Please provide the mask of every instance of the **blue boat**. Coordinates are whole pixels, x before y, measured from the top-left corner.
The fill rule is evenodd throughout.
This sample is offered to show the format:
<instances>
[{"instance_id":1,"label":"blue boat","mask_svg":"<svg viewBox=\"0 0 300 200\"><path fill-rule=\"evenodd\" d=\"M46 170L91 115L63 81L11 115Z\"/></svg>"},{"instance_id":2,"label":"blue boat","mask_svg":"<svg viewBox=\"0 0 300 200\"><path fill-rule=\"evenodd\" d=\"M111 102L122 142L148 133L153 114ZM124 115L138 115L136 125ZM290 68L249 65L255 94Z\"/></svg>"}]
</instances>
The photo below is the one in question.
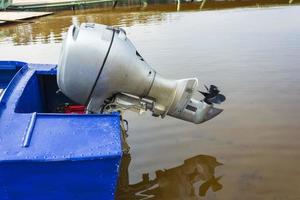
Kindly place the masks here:
<instances>
[{"instance_id":1,"label":"blue boat","mask_svg":"<svg viewBox=\"0 0 300 200\"><path fill-rule=\"evenodd\" d=\"M122 148L120 122L120 114L84 114L64 113L60 110L74 103L61 93L57 92L58 88L56 81L56 65L33 64L11 61L0 61L0 199L65 199L114 199L119 173L120 162L122 155Z\"/></svg>"}]
</instances>

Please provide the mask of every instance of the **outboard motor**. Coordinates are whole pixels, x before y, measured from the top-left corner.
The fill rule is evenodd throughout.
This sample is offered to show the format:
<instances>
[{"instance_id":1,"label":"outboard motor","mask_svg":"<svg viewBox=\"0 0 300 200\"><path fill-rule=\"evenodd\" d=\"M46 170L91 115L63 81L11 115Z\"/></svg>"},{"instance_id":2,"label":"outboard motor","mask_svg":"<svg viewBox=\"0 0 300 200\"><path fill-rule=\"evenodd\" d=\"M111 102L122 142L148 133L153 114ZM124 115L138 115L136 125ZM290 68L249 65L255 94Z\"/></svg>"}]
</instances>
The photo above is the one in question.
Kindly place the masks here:
<instances>
[{"instance_id":1,"label":"outboard motor","mask_svg":"<svg viewBox=\"0 0 300 200\"><path fill-rule=\"evenodd\" d=\"M111 112L123 110L131 110L139 112L150 110L154 116L160 116L163 118L167 115L180 119L198 124L208 120L219 114L223 110L213 107L213 103L220 103L226 99L219 91L216 86L211 85L207 92L201 92L204 96L204 100L198 100L193 97L198 84L198 80L193 78L174 80L165 78L148 65L147 63L127 37L124 29L97 24L86 23L79 27L72 25L69 29L63 44L58 66L58 73L57 80L59 88L64 94L77 103L87 106L87 113L96 113Z\"/></svg>"}]
</instances>

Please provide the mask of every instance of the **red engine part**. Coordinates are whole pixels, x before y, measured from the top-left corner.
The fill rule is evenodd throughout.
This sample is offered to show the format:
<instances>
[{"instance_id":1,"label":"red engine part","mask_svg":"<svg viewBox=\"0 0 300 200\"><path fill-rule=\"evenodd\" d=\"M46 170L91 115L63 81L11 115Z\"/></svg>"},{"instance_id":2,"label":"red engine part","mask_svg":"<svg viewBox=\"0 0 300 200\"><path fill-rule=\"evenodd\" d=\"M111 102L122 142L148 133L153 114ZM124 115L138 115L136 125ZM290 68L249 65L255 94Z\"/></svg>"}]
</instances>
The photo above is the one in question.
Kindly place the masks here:
<instances>
[{"instance_id":1,"label":"red engine part","mask_svg":"<svg viewBox=\"0 0 300 200\"><path fill-rule=\"evenodd\" d=\"M71 113L84 114L85 112L85 106L81 105L67 105L69 106L65 106L63 110L64 113Z\"/></svg>"}]
</instances>

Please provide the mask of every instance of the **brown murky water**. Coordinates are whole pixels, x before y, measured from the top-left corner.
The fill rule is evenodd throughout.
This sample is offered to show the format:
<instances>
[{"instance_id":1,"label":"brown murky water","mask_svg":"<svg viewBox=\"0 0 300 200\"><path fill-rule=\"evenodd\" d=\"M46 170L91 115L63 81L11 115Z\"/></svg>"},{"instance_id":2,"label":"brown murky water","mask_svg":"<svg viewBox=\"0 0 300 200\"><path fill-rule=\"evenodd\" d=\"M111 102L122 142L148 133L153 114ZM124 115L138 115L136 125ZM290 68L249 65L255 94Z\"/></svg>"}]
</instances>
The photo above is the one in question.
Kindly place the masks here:
<instances>
[{"instance_id":1,"label":"brown murky water","mask_svg":"<svg viewBox=\"0 0 300 200\"><path fill-rule=\"evenodd\" d=\"M300 200L300 27L300 6L291 6L216 10L199 12L200 3L180 4L183 11L177 12L176 4L149 6L145 8L138 7L109 10L90 10L71 12L62 12L55 15L39 19L35 23L0 26L0 60L20 60L39 63L57 63L62 38L71 23L96 22L125 27L127 34L135 44L145 59L158 71L171 78L198 77L201 84L216 84L227 97L227 101L220 106L226 110L215 119L200 125L196 125L167 117L164 121L147 115L139 116L134 113L127 113L125 117L130 123L128 141L131 147L130 155L124 157L122 167L117 199L223 199L227 200L252 199L291 200Z\"/></svg>"}]
</instances>

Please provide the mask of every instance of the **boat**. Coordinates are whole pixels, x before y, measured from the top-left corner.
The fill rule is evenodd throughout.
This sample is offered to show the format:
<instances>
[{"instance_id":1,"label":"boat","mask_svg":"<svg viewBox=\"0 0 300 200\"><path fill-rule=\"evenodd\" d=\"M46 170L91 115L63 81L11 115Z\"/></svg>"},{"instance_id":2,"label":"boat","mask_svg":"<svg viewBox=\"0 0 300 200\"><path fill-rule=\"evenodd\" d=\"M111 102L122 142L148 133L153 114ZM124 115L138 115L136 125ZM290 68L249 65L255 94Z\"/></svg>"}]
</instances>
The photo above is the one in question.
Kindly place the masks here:
<instances>
[{"instance_id":1,"label":"boat","mask_svg":"<svg viewBox=\"0 0 300 200\"><path fill-rule=\"evenodd\" d=\"M114 199L122 154L122 147L120 121L119 113L105 114L85 114L84 107L73 102L62 93L58 91L57 80L56 82L57 65L45 64L33 64L15 61L0 61L0 191L0 199Z\"/></svg>"},{"instance_id":2,"label":"boat","mask_svg":"<svg viewBox=\"0 0 300 200\"><path fill-rule=\"evenodd\" d=\"M80 27L73 25L69 28L67 36L64 40L58 65L48 64L36 64L14 61L0 61L0 198L8 199L114 199L119 175L119 171L122 154L130 151L126 139L127 121L122 119L121 113L127 110L131 110L139 113L150 111L154 117L164 118L166 115L192 123L199 124L211 119L220 114L223 110L213 106L226 100L215 85L211 85L205 92L199 91L205 99L193 99L199 79L193 78L176 80L165 78L156 72L141 56L127 37L126 32L122 29L99 24L83 23Z\"/></svg>"}]
</instances>

